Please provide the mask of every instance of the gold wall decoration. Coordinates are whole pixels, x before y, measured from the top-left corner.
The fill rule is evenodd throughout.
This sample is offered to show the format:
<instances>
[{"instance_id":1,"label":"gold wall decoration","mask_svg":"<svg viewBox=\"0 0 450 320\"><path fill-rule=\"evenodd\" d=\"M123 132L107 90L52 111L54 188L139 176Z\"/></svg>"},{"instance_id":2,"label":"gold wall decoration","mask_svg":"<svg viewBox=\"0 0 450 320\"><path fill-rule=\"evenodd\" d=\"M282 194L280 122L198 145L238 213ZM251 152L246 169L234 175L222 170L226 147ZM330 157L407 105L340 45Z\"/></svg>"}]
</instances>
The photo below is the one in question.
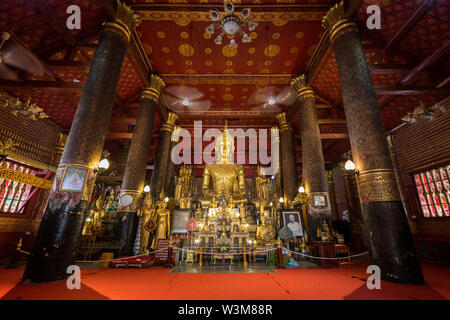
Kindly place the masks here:
<instances>
[{"instance_id":1,"label":"gold wall decoration","mask_svg":"<svg viewBox=\"0 0 450 320\"><path fill-rule=\"evenodd\" d=\"M181 44L179 47L179 53L184 56L186 57L190 57L194 55L194 49L191 45L187 44Z\"/></svg>"},{"instance_id":2,"label":"gold wall decoration","mask_svg":"<svg viewBox=\"0 0 450 320\"><path fill-rule=\"evenodd\" d=\"M190 24L191 20L189 19L180 19L173 21L180 26L183 26L184 27Z\"/></svg>"},{"instance_id":3,"label":"gold wall decoration","mask_svg":"<svg viewBox=\"0 0 450 320\"><path fill-rule=\"evenodd\" d=\"M150 21L174 21L178 24L182 23L189 24L187 21L191 22L192 21L196 22L200 21L205 22L210 22L209 11L169 11L147 10L141 10L137 7L136 9L141 16L143 20ZM271 22L276 26L283 26L290 21L321 21L325 11L316 10L318 11L289 12L288 14L285 12L251 12L249 19L256 22Z\"/></svg>"},{"instance_id":4,"label":"gold wall decoration","mask_svg":"<svg viewBox=\"0 0 450 320\"><path fill-rule=\"evenodd\" d=\"M364 171L359 173L358 178L358 186L360 199L362 203L378 202L391 201L401 201L400 196L394 171L391 169L376 169Z\"/></svg>"},{"instance_id":5,"label":"gold wall decoration","mask_svg":"<svg viewBox=\"0 0 450 320\"><path fill-rule=\"evenodd\" d=\"M39 188L49 190L52 186L52 181L32 175L13 170L5 167L0 167L0 178L2 178L23 183Z\"/></svg>"},{"instance_id":6,"label":"gold wall decoration","mask_svg":"<svg viewBox=\"0 0 450 320\"><path fill-rule=\"evenodd\" d=\"M232 57L236 55L237 53L237 48L232 47L229 45L227 45L222 48L222 54L226 57Z\"/></svg>"},{"instance_id":7,"label":"gold wall decoration","mask_svg":"<svg viewBox=\"0 0 450 320\"><path fill-rule=\"evenodd\" d=\"M144 48L144 49L148 55L151 55L152 53L152 48L150 44L146 42L142 42L142 44Z\"/></svg>"},{"instance_id":8,"label":"gold wall decoration","mask_svg":"<svg viewBox=\"0 0 450 320\"><path fill-rule=\"evenodd\" d=\"M314 53L316 49L317 45L313 45L309 47L307 51L308 56L313 56Z\"/></svg>"},{"instance_id":9,"label":"gold wall decoration","mask_svg":"<svg viewBox=\"0 0 450 320\"><path fill-rule=\"evenodd\" d=\"M288 20L283 19L278 16L273 16L275 17L271 20L274 25L280 27L281 27L285 25L290 21Z\"/></svg>"},{"instance_id":10,"label":"gold wall decoration","mask_svg":"<svg viewBox=\"0 0 450 320\"><path fill-rule=\"evenodd\" d=\"M266 56L268 55L270 57L274 57L279 54L280 50L280 48L279 46L275 44L272 44L267 47L266 48L264 52Z\"/></svg>"}]
</instances>

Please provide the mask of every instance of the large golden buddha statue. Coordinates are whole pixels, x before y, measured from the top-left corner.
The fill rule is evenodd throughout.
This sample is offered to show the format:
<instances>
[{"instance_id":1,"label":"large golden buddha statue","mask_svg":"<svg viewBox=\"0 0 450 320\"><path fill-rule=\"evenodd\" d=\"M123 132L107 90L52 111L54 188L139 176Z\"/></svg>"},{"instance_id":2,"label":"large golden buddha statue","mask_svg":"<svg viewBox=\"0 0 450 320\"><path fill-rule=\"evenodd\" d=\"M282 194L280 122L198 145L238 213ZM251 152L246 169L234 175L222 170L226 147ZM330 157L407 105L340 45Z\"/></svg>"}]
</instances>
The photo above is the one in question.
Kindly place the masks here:
<instances>
[{"instance_id":1,"label":"large golden buddha statue","mask_svg":"<svg viewBox=\"0 0 450 320\"><path fill-rule=\"evenodd\" d=\"M227 123L225 123L225 127L223 133L216 141L215 150L217 162L213 164L206 164L203 175L203 182L202 187L203 195L209 197L216 196L218 199L223 193L228 200L231 197L237 200L245 198L245 179L243 166L240 164L236 164L232 163L234 151L234 140L227 130ZM212 181L212 188L210 188L210 184Z\"/></svg>"}]
</instances>

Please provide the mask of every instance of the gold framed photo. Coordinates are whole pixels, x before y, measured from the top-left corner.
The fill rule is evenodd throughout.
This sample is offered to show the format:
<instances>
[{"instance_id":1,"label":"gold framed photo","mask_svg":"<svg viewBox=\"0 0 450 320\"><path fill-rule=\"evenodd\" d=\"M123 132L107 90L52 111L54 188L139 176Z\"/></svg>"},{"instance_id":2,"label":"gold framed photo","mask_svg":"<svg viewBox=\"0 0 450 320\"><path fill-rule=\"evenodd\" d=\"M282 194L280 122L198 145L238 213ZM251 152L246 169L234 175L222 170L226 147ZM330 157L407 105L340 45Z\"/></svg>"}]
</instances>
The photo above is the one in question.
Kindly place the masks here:
<instances>
[{"instance_id":1,"label":"gold framed photo","mask_svg":"<svg viewBox=\"0 0 450 320\"><path fill-rule=\"evenodd\" d=\"M89 170L87 167L80 167L71 165L67 165L65 169L63 177L61 180L60 190L63 191L79 192L83 192L84 187L86 183L87 177Z\"/></svg>"},{"instance_id":2,"label":"gold framed photo","mask_svg":"<svg viewBox=\"0 0 450 320\"><path fill-rule=\"evenodd\" d=\"M325 195L313 195L312 198L313 206L317 208L322 208L327 207L327 196Z\"/></svg>"}]
</instances>

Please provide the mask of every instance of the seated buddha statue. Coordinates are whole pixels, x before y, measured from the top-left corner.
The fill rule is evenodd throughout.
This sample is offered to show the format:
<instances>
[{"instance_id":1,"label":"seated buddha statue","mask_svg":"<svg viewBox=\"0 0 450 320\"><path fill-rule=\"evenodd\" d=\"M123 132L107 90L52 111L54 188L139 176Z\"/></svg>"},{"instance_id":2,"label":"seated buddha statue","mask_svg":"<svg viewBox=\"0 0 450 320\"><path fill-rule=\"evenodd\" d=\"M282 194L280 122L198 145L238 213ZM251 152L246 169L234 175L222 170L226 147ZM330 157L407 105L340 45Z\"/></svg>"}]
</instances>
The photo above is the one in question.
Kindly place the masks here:
<instances>
[{"instance_id":1,"label":"seated buddha statue","mask_svg":"<svg viewBox=\"0 0 450 320\"><path fill-rule=\"evenodd\" d=\"M240 164L236 164L232 163L232 159L234 152L234 140L227 129L227 124L225 124L224 130L221 136L217 140L216 138L215 151L217 157L216 163L212 164L206 164L203 174L203 180L202 187L203 195L210 197L214 196L219 197L224 194L227 199L232 197L237 200L245 198L245 178L243 166ZM212 182L212 188L209 186Z\"/></svg>"}]
</instances>

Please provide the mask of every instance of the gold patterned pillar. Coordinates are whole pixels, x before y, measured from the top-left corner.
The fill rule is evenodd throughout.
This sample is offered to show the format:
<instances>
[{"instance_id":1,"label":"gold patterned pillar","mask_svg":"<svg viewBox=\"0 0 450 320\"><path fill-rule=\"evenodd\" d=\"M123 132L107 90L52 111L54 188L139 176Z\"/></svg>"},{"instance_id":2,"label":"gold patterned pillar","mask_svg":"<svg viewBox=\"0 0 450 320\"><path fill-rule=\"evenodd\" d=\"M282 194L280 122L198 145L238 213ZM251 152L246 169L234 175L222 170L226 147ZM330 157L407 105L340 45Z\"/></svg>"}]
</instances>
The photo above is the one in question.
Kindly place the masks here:
<instances>
[{"instance_id":1,"label":"gold patterned pillar","mask_svg":"<svg viewBox=\"0 0 450 320\"><path fill-rule=\"evenodd\" d=\"M340 165L342 174L344 179L349 215L349 219L351 238L351 243L350 247L353 251L357 252L361 252L367 250L364 239L363 235L362 226L362 218L360 201L358 196L358 192L355 179L355 173L353 170L349 171L345 169L345 163L341 161Z\"/></svg>"},{"instance_id":2,"label":"gold patterned pillar","mask_svg":"<svg viewBox=\"0 0 450 320\"><path fill-rule=\"evenodd\" d=\"M306 85L306 77L304 74L293 79L290 86L297 92L297 101L299 112L301 134L302 154L302 179L308 198L307 205L309 229L310 233L307 237L312 241L321 241L317 237L317 229L322 230L323 219L326 219L329 226L332 226L331 215L331 208L323 153L316 105L316 97L312 88Z\"/></svg>"},{"instance_id":3,"label":"gold patterned pillar","mask_svg":"<svg viewBox=\"0 0 450 320\"><path fill-rule=\"evenodd\" d=\"M279 124L280 136L280 146L281 152L280 152L283 193L286 208L289 208L297 192L298 186L296 155L294 138L292 125L287 121L285 111L275 116Z\"/></svg>"},{"instance_id":4,"label":"gold patterned pillar","mask_svg":"<svg viewBox=\"0 0 450 320\"><path fill-rule=\"evenodd\" d=\"M98 43L83 90L82 94L56 174L49 199L32 252L23 277L25 282L44 282L64 279L67 275L67 266L73 264L76 258L83 225L88 212L88 208L105 139L108 129L118 82L123 61L131 34L135 27L140 21L140 17L128 7L121 2L117 2L114 19L105 24Z\"/></svg>"},{"instance_id":5,"label":"gold patterned pillar","mask_svg":"<svg viewBox=\"0 0 450 320\"><path fill-rule=\"evenodd\" d=\"M138 220L137 213L139 208L144 187L152 134L155 114L160 94L165 84L160 77L154 74L150 74L150 85L142 90L138 115L136 119L136 125L134 129L126 164L119 199L118 211L116 215L116 229L120 233L115 236L120 245L119 254L121 256L132 255Z\"/></svg>"},{"instance_id":6,"label":"gold patterned pillar","mask_svg":"<svg viewBox=\"0 0 450 320\"><path fill-rule=\"evenodd\" d=\"M168 162L172 161L171 156L171 137L175 127L175 123L178 117L175 113L169 112L167 121L161 126L159 134L159 138L151 181L151 191L152 197L154 202L158 200L160 196L161 192L163 192L166 176L167 174Z\"/></svg>"},{"instance_id":7,"label":"gold patterned pillar","mask_svg":"<svg viewBox=\"0 0 450 320\"><path fill-rule=\"evenodd\" d=\"M424 283L420 265L416 256L413 240L401 201L378 104L371 80L371 75L359 37L357 24L347 19L343 0L330 9L323 19L323 25L329 33L330 41L335 52L343 98L343 102L347 123L353 158L356 167L357 181L362 210L362 216L372 259L372 263L380 267L383 279L395 282L417 284Z\"/></svg>"},{"instance_id":8,"label":"gold patterned pillar","mask_svg":"<svg viewBox=\"0 0 450 320\"><path fill-rule=\"evenodd\" d=\"M171 182L173 181L174 173L174 166L173 161L169 160L167 166L167 172L164 185L163 191L167 196L171 197L175 196L171 193L175 190L171 190ZM175 127L171 136L170 149L170 155L172 151L172 150L177 144L179 140L180 134L180 127L176 126Z\"/></svg>"},{"instance_id":9,"label":"gold patterned pillar","mask_svg":"<svg viewBox=\"0 0 450 320\"><path fill-rule=\"evenodd\" d=\"M328 184L329 193L330 197L330 201L332 216L332 220L338 220L338 213L337 206L335 189L333 176L333 172L332 170L328 170L327 172Z\"/></svg>"}]
</instances>

